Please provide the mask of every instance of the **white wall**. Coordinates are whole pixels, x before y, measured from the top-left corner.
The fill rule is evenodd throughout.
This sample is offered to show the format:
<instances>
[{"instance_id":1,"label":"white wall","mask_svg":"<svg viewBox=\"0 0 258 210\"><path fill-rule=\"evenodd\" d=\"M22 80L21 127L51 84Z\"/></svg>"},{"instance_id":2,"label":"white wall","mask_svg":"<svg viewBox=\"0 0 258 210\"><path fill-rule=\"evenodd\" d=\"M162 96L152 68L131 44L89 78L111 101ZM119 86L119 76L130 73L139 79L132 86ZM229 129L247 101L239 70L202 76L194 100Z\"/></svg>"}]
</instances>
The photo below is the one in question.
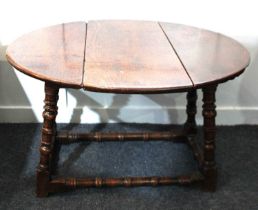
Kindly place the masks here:
<instances>
[{"instance_id":1,"label":"white wall","mask_svg":"<svg viewBox=\"0 0 258 210\"><path fill-rule=\"evenodd\" d=\"M1 0L0 5L0 122L42 122L41 116L43 104L43 83L13 70L7 63L5 59L5 52L6 46L19 36L32 30L53 24L72 21L96 19L130 19L162 21L182 23L205 28L223 33L236 39L249 49L251 56L251 64L245 73L238 78L221 85L217 92L218 115L217 120L218 124L258 124L258 95L257 90L258 72L258 7L255 0L246 0L232 1L218 0L214 1L202 0L189 1L183 0L160 0L156 1L146 0L128 0L124 1L118 0L91 0L58 1L48 0L41 1L25 0ZM91 123L98 122L138 122L161 123L182 123L185 118L185 94L147 95L122 95L94 93L69 89L60 91L59 111L58 122L87 122ZM201 92L199 98L199 108L201 105ZM202 123L200 114L197 122Z\"/></svg>"}]
</instances>

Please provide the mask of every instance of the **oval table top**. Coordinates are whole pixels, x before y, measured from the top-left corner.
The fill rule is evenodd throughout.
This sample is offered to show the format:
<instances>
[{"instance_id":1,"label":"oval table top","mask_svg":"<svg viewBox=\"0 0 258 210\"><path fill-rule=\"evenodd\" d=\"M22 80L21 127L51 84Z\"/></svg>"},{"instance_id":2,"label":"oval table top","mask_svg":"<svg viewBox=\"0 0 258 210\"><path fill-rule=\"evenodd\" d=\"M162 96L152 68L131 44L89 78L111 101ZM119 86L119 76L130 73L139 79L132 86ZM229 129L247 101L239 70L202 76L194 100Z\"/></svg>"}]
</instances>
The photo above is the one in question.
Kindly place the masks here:
<instances>
[{"instance_id":1,"label":"oval table top","mask_svg":"<svg viewBox=\"0 0 258 210\"><path fill-rule=\"evenodd\" d=\"M198 88L227 81L241 74L249 64L250 60L248 51L236 41L221 34L202 29L179 24L145 21L126 21L112 20L110 21L97 21L66 23L41 29L22 36L12 43L7 50L6 55L10 64L25 74L44 81L56 83L62 87L84 88L91 91L121 93L150 93L186 91L194 88Z\"/></svg>"}]
</instances>

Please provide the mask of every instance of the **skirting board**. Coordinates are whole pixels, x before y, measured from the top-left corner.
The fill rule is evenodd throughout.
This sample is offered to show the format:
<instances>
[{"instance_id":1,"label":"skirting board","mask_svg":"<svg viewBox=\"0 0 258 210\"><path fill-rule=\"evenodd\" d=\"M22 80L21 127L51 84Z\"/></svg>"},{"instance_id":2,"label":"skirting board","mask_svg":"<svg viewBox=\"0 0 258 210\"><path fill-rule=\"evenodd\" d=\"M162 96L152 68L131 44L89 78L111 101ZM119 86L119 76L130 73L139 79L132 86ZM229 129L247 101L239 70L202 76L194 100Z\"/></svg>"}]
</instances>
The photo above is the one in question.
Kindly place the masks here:
<instances>
[{"instance_id":1,"label":"skirting board","mask_svg":"<svg viewBox=\"0 0 258 210\"><path fill-rule=\"evenodd\" d=\"M62 123L67 123L71 122L76 123L95 123L116 122L114 123L124 122L133 123L131 122L142 123L165 124L182 124L185 120L186 116L184 107L169 107L165 109L149 107L123 107L122 109L116 108L91 108L80 107L72 109L59 109L59 114L56 121ZM217 107L217 116L216 121L218 125L254 124L258 124L258 108L254 107ZM42 109L32 110L31 107L20 107L0 106L0 123L33 123L42 122L42 116L41 118ZM202 124L201 109L198 109L198 113L196 119L198 124Z\"/></svg>"}]
</instances>

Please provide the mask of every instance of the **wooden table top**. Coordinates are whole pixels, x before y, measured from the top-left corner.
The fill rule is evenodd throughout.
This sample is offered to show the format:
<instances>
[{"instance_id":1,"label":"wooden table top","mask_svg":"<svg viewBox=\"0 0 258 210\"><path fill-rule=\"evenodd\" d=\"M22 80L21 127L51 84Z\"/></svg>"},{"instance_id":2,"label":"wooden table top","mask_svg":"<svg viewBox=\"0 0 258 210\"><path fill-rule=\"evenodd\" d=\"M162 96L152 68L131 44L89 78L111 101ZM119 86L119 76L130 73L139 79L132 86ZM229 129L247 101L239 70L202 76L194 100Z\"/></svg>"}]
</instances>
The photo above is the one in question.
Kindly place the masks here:
<instances>
[{"instance_id":1,"label":"wooden table top","mask_svg":"<svg viewBox=\"0 0 258 210\"><path fill-rule=\"evenodd\" d=\"M8 47L6 55L8 60L12 66L24 73L35 78L56 83L64 87L83 88L91 91L121 93L150 93L186 91L191 89L224 82L237 76L243 72L248 65L250 60L249 53L244 47L234 40L221 34L189 26L169 23L144 21L117 21L98 21L67 23L44 28L25 35L19 38Z\"/></svg>"}]
</instances>

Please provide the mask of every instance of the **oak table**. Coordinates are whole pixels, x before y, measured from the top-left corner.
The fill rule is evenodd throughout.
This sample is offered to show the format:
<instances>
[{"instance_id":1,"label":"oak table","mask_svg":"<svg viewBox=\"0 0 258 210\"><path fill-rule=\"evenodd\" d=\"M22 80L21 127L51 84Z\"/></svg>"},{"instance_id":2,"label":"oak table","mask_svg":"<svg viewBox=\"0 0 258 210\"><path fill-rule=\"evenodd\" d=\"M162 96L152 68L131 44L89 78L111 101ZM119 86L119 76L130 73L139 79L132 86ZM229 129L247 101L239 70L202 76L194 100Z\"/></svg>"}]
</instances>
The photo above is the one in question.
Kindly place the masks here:
<instances>
[{"instance_id":1,"label":"oak table","mask_svg":"<svg viewBox=\"0 0 258 210\"><path fill-rule=\"evenodd\" d=\"M126 186L189 184L195 182L200 182L206 191L215 191L216 185L217 170L214 156L215 150L215 118L216 114L215 105L215 94L217 85L221 83L234 78L242 73L248 65L250 60L248 51L236 41L218 33L183 25L161 22L139 21L114 21L96 21L67 23L44 28L25 35L19 38L8 47L6 55L9 62L13 67L30 76L45 82L45 103L43 115L44 119L40 149L40 160L37 170L37 196L42 197L46 196L50 193L77 187ZM165 132L125 133L75 133L67 131L56 131L56 124L58 93L60 88L73 88L106 93L138 94L187 92L187 104L186 109L187 119L181 131L169 130ZM135 177L113 178L53 178L51 164L55 155L55 145L73 143L81 141L134 141L136 140L144 141L157 140L183 142L189 145L198 164L198 170L189 175L174 177ZM203 89L203 113L204 122L203 126L204 138L202 147L195 142L196 126L195 118L196 112L197 89Z\"/></svg>"}]
</instances>

